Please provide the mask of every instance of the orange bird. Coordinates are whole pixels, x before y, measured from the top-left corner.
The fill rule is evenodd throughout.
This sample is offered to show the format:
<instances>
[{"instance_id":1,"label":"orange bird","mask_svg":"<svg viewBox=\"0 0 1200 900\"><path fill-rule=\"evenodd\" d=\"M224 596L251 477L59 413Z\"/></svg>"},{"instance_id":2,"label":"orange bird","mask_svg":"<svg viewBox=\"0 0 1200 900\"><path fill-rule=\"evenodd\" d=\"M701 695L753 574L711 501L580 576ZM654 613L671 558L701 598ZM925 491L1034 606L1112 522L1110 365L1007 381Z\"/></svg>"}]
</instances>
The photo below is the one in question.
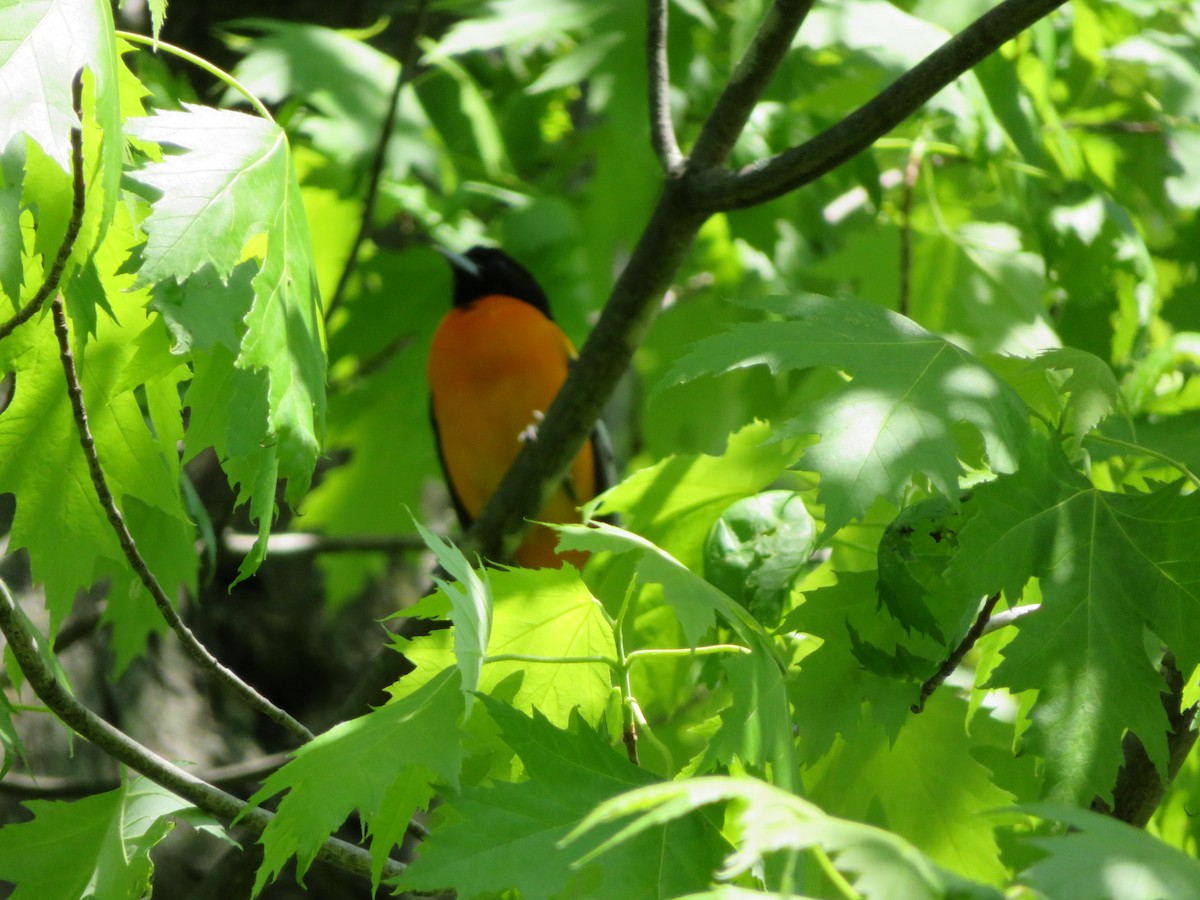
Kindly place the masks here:
<instances>
[{"instance_id":1,"label":"orange bird","mask_svg":"<svg viewBox=\"0 0 1200 900\"><path fill-rule=\"evenodd\" d=\"M501 250L477 245L463 255L443 251L453 270L453 305L435 331L426 372L431 390L431 418L440 461L460 523L466 529L479 514L518 455L524 441L536 439L537 426L565 380L576 349L553 320L546 295L529 271ZM611 484L611 452L600 424L573 462L565 480L533 519L543 522L565 523L582 521L577 508ZM544 526L534 526L514 555L517 563L525 568L560 567L566 561L581 567L587 555L576 552L555 553L557 534Z\"/></svg>"}]
</instances>

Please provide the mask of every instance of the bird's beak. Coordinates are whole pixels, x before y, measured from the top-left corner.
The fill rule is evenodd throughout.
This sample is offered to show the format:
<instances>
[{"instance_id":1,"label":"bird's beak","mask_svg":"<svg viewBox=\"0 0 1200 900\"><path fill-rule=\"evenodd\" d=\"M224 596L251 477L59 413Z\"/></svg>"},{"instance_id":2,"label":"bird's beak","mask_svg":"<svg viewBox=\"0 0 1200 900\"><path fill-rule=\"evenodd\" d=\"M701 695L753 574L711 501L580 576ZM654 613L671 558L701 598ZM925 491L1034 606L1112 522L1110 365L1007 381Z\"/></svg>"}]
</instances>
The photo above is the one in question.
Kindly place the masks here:
<instances>
[{"instance_id":1,"label":"bird's beak","mask_svg":"<svg viewBox=\"0 0 1200 900\"><path fill-rule=\"evenodd\" d=\"M448 262L452 267L469 274L474 277L479 277L480 273L479 266L473 261L466 256L440 246L435 246L435 248Z\"/></svg>"}]
</instances>

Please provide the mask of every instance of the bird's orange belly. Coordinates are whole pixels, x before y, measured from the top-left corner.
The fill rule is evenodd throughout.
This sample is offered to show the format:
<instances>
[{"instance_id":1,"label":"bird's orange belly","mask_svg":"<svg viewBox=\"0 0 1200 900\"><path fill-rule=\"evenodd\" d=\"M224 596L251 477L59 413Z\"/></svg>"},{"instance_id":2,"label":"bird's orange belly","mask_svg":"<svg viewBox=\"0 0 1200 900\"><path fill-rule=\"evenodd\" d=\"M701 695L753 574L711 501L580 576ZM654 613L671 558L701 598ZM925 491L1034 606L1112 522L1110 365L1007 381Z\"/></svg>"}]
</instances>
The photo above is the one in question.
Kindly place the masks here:
<instances>
[{"instance_id":1,"label":"bird's orange belly","mask_svg":"<svg viewBox=\"0 0 1200 900\"><path fill-rule=\"evenodd\" d=\"M470 518L476 518L516 458L525 440L535 439L538 422L565 381L571 347L556 325L526 304L504 297L491 297L469 309L451 311L435 336L428 371L433 397L433 412L449 481ZM576 501L562 487L554 493L535 518L546 522L579 522L576 505L592 498L595 481L593 451L588 443L573 463L569 477L576 488ZM547 529L534 527L516 553L517 563L530 567L561 566L563 560L553 552L556 536ZM564 554L566 561L582 563L582 554Z\"/></svg>"}]
</instances>

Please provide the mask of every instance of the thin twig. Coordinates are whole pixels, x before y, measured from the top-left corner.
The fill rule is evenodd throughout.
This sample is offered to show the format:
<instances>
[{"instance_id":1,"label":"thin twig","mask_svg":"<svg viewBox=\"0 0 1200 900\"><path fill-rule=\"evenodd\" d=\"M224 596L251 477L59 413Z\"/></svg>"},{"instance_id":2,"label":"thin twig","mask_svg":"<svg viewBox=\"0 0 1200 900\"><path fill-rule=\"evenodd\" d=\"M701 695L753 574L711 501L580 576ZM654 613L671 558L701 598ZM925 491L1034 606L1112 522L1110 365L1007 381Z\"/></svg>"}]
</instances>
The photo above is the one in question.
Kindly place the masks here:
<instances>
[{"instance_id":1,"label":"thin twig","mask_svg":"<svg viewBox=\"0 0 1200 900\"><path fill-rule=\"evenodd\" d=\"M344 301L346 289L356 267L361 247L371 226L389 142L394 128L400 96L404 87L412 78L417 64L419 39L424 30L430 0L417 0L417 6L413 14L385 115L369 173L366 193L358 231L353 242L333 294L325 310L325 320L329 320Z\"/></svg>"},{"instance_id":2,"label":"thin twig","mask_svg":"<svg viewBox=\"0 0 1200 900\"><path fill-rule=\"evenodd\" d=\"M62 722L110 756L222 821L230 822L237 818L240 823L259 835L273 818L273 813L256 808L163 759L82 705L61 685L42 660L33 637L25 626L7 585L0 579L0 626L9 648L34 692ZM316 857L351 872L371 878L371 855L361 847L330 837L318 849ZM405 869L402 863L389 860L384 865L383 878L397 877Z\"/></svg>"},{"instance_id":3,"label":"thin twig","mask_svg":"<svg viewBox=\"0 0 1200 900\"><path fill-rule=\"evenodd\" d=\"M71 129L72 195L72 210L61 245L39 289L26 306L20 309L17 314L0 326L0 340L6 338L19 326L34 316L57 289L81 228L85 203L85 193L82 135L82 70L76 73L72 85L72 106L78 124Z\"/></svg>"},{"instance_id":4,"label":"thin twig","mask_svg":"<svg viewBox=\"0 0 1200 900\"><path fill-rule=\"evenodd\" d=\"M947 85L1019 33L1064 4L1067 0L1005 0L937 49L859 109L805 143L733 172L713 167L698 173L689 198L697 205L712 212L744 208L766 202L812 182L858 154L903 121Z\"/></svg>"},{"instance_id":5,"label":"thin twig","mask_svg":"<svg viewBox=\"0 0 1200 900\"><path fill-rule=\"evenodd\" d=\"M670 111L670 79L667 49L668 17L668 0L647 0L647 45L648 103L650 118L650 135L653 148L665 173L669 175L677 170L683 158L676 137Z\"/></svg>"},{"instance_id":6,"label":"thin twig","mask_svg":"<svg viewBox=\"0 0 1200 900\"><path fill-rule=\"evenodd\" d=\"M313 733L285 711L274 705L213 656L186 626L142 555L107 484L88 421L83 395L70 344L69 329L63 302L60 295L52 302L52 314L74 420L96 495L117 537L127 561L150 594L163 617L201 667L212 672L217 679L231 689L251 707L286 729L303 742L312 739Z\"/></svg>"},{"instance_id":7,"label":"thin twig","mask_svg":"<svg viewBox=\"0 0 1200 900\"><path fill-rule=\"evenodd\" d=\"M910 307L912 263L912 208L916 183L920 175L923 146L921 142L917 140L912 149L905 169L902 192L899 301L898 310L901 315L908 316Z\"/></svg>"},{"instance_id":8,"label":"thin twig","mask_svg":"<svg viewBox=\"0 0 1200 900\"><path fill-rule=\"evenodd\" d=\"M268 557L316 555L326 553L359 552L409 552L424 549L426 545L419 537L404 535L329 535L299 532L273 533L268 537L267 552ZM222 537L223 544L231 554L246 554L258 540L258 535L226 531Z\"/></svg>"},{"instance_id":9,"label":"thin twig","mask_svg":"<svg viewBox=\"0 0 1200 900\"><path fill-rule=\"evenodd\" d=\"M813 0L776 0L768 10L757 32L733 71L728 82L703 126L689 157L689 165L703 167L722 165L727 159L759 99L791 45L796 34L814 4Z\"/></svg>"},{"instance_id":10,"label":"thin twig","mask_svg":"<svg viewBox=\"0 0 1200 900\"><path fill-rule=\"evenodd\" d=\"M912 705L911 710L914 714L922 712L930 696L949 676L959 665L967 653L974 645L984 632L993 610L1000 598L1000 592L996 592L986 599L971 628L963 639L935 674L925 681L921 688L918 701Z\"/></svg>"}]
</instances>

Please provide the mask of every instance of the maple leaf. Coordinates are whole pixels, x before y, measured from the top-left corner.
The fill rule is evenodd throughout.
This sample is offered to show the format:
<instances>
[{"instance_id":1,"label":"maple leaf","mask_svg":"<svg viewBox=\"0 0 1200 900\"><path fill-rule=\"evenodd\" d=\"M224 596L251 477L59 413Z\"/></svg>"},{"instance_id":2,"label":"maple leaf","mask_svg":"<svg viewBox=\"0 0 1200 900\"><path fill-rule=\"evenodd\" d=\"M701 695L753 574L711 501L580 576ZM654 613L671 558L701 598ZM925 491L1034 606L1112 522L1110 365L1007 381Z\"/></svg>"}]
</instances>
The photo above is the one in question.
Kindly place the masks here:
<instances>
[{"instance_id":1,"label":"maple leaf","mask_svg":"<svg viewBox=\"0 0 1200 900\"><path fill-rule=\"evenodd\" d=\"M1072 468L1058 446L1040 439L1023 454L1019 471L978 487L959 533L960 551L947 570L947 580L978 596L1002 588L1014 604L1030 578L1038 577L1043 600L1042 609L1024 618L991 682L1018 691L1038 689L1030 739L1032 747L1046 759L1046 792L1050 797L1086 805L1095 794L1107 798L1122 760L1121 737L1126 729L1134 730L1161 771L1165 769L1167 720L1159 696L1166 687L1145 649L1144 632L1150 630L1174 651L1182 670L1189 671L1200 662L1200 561L1195 552L1195 536L1200 526L1200 493L1185 494L1178 483L1147 493L1119 494L1098 490Z\"/></svg>"},{"instance_id":2,"label":"maple leaf","mask_svg":"<svg viewBox=\"0 0 1200 900\"><path fill-rule=\"evenodd\" d=\"M724 334L697 343L664 380L663 387L748 366L767 365L775 374L821 365L834 366L854 377L805 409L800 415L779 425L777 439L817 433L822 440L805 451L798 465L822 475L818 496L825 504L825 536L830 535L882 498L901 506L903 491L917 475L926 475L943 495L958 496L959 457L980 463L977 443L962 432L964 423L976 432L994 471L1011 472L1028 430L1028 410L1016 394L969 353L899 315L860 301L810 295L764 302L763 307L789 320L739 324Z\"/></svg>"}]
</instances>

